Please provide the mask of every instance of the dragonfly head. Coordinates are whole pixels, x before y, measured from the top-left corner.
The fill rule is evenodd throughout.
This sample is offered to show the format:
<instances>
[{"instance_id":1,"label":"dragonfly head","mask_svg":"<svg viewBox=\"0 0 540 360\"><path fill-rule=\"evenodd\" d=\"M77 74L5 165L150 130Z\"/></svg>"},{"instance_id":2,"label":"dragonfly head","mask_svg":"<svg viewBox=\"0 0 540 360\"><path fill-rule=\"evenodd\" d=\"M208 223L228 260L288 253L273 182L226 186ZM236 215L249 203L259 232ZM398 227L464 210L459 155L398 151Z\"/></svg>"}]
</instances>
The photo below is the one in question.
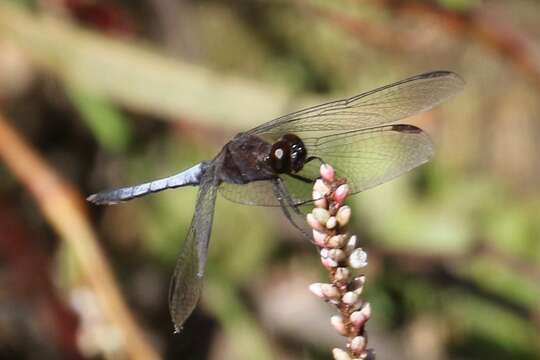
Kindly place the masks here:
<instances>
[{"instance_id":1,"label":"dragonfly head","mask_svg":"<svg viewBox=\"0 0 540 360\"><path fill-rule=\"evenodd\" d=\"M303 168L307 155L307 151L304 144L300 138L293 134L285 134L281 139L273 144L267 160L274 171L281 173L298 172Z\"/></svg>"}]
</instances>

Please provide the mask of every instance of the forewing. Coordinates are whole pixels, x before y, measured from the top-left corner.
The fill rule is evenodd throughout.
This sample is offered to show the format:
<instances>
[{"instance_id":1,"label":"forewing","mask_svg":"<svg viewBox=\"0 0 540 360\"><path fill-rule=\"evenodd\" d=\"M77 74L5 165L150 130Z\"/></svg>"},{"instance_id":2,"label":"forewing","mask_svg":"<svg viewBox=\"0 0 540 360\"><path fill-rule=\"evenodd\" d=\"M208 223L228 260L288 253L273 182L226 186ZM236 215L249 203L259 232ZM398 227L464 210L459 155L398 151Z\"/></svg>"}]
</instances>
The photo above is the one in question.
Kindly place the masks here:
<instances>
[{"instance_id":1,"label":"forewing","mask_svg":"<svg viewBox=\"0 0 540 360\"><path fill-rule=\"evenodd\" d=\"M238 184L222 183L219 188L220 194L227 199L234 202L247 205L264 206L283 206L276 197L272 182L268 180L256 181L245 184ZM281 174L280 177L283 181L285 187L293 203L296 204L304 203L310 199L312 191L312 183L305 181L308 180L315 180L319 175L319 168L320 162L315 161L306 164L302 172L305 180L299 180L287 174Z\"/></svg>"},{"instance_id":2,"label":"forewing","mask_svg":"<svg viewBox=\"0 0 540 360\"><path fill-rule=\"evenodd\" d=\"M318 160L314 160L304 165L303 169L297 174L303 178L311 180L309 183L296 177L284 174L280 177L283 179L284 185L290 197L295 205L299 205L311 200L313 189L313 184L316 179L320 177L320 168L321 162Z\"/></svg>"},{"instance_id":3,"label":"forewing","mask_svg":"<svg viewBox=\"0 0 540 360\"><path fill-rule=\"evenodd\" d=\"M390 180L430 160L434 152L433 144L427 134L419 128L411 125L398 124L361 130L352 131L315 138L307 138L303 139L309 155L319 158L305 164L303 169L296 174L305 180L286 174L279 175L294 205L300 205L312 200L312 184L308 180L312 181L319 177L319 169L321 161L332 165L336 170L337 176L346 178L348 182L352 193L363 191ZM278 206L282 205L276 198L271 181L257 181L243 185L225 184L220 185L220 191L224 197L232 201L244 204L266 206Z\"/></svg>"},{"instance_id":4,"label":"forewing","mask_svg":"<svg viewBox=\"0 0 540 360\"><path fill-rule=\"evenodd\" d=\"M204 273L213 218L217 189L217 185L214 172L214 167L212 164L206 171L201 180L194 214L189 231L181 249L171 281L169 292L169 305L171 317L176 331L180 330L183 323L187 319L194 309L199 299L202 288L203 277Z\"/></svg>"},{"instance_id":5,"label":"forewing","mask_svg":"<svg viewBox=\"0 0 540 360\"><path fill-rule=\"evenodd\" d=\"M274 195L271 181L264 180L262 181L255 181L245 184L240 184L222 183L219 187L219 191L222 196L231 201L242 204L260 206L280 206L279 202Z\"/></svg>"},{"instance_id":6,"label":"forewing","mask_svg":"<svg viewBox=\"0 0 540 360\"><path fill-rule=\"evenodd\" d=\"M278 118L254 128L247 133L261 136L271 141L275 140L287 133L293 133L301 137L308 133L318 132L322 135L327 135L338 132L376 127L402 119L428 110L456 94L463 89L464 83L462 79L454 73L445 71L438 71L419 75L346 99L331 102L298 111Z\"/></svg>"},{"instance_id":7,"label":"forewing","mask_svg":"<svg viewBox=\"0 0 540 360\"><path fill-rule=\"evenodd\" d=\"M367 130L354 131L313 139L304 139L309 155L320 157L324 162L333 166L336 170L337 176L346 178L353 194L360 192L390 180L426 162L432 157L434 152L433 145L427 134L416 126L399 124L380 127ZM302 171L298 174L303 175Z\"/></svg>"}]
</instances>

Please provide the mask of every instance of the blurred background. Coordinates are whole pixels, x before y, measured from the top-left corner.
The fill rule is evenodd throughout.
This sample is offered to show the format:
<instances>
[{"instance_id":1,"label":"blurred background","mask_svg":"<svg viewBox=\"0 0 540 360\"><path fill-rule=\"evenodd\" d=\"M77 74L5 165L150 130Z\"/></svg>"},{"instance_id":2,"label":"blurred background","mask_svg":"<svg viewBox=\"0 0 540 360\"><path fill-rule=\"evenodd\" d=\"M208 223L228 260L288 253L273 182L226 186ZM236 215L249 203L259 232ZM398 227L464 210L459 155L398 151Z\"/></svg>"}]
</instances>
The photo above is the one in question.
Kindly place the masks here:
<instances>
[{"instance_id":1,"label":"blurred background","mask_svg":"<svg viewBox=\"0 0 540 360\"><path fill-rule=\"evenodd\" d=\"M173 335L167 304L169 278L193 212L196 188L182 188L112 207L92 207L83 201L89 193L169 175L215 154L232 135L300 107L355 94L423 72L441 69L458 72L467 82L466 91L429 113L407 121L428 130L438 148L435 160L410 174L349 199L354 214L353 227L369 255L365 295L374 313L368 325L369 342L381 359L540 359L540 2L533 0L501 1L461 0L217 1L156 0L1 0L0 5L0 346L1 359L329 359L331 347L344 345L328 321L334 310L314 297L307 289L309 283L326 280L315 249L287 223L279 210L238 205L218 198L203 299L180 335Z\"/></svg>"}]
</instances>

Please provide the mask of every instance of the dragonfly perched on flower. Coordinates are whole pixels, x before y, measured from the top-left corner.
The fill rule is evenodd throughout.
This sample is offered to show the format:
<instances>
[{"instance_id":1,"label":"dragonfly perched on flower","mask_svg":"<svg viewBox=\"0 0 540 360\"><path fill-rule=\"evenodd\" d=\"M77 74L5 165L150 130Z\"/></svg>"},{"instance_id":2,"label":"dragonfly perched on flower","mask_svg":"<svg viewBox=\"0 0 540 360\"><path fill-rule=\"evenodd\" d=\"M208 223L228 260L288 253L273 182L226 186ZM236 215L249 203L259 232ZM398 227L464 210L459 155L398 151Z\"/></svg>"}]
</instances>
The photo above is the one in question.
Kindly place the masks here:
<instances>
[{"instance_id":1,"label":"dragonfly perched on flower","mask_svg":"<svg viewBox=\"0 0 540 360\"><path fill-rule=\"evenodd\" d=\"M412 125L393 123L404 118L427 111L462 90L465 82L453 72L436 71L419 75L348 98L311 107L282 116L237 135L211 160L201 162L175 175L137 185L97 193L88 197L88 201L98 204L113 204L167 189L191 185L199 188L193 219L176 264L169 291L169 304L171 317L177 332L193 310L201 294L217 191L231 201L249 205L280 206L291 221L291 214L299 213L299 207L312 201L312 184L318 176L320 162L333 164L339 176L347 178L351 193L358 193L394 178L428 161L434 153L433 144L424 131Z\"/></svg>"}]
</instances>

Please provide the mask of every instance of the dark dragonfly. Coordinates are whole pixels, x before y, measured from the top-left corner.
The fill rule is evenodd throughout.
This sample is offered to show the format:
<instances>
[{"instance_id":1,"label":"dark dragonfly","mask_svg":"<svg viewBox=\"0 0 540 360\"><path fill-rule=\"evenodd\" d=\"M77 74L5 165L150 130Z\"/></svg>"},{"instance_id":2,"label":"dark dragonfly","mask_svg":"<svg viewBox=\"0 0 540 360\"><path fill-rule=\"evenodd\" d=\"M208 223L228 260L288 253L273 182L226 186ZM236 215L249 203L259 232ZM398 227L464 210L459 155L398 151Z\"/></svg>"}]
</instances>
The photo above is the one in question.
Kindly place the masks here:
<instances>
[{"instance_id":1,"label":"dark dragonfly","mask_svg":"<svg viewBox=\"0 0 540 360\"><path fill-rule=\"evenodd\" d=\"M218 189L224 197L232 201L249 205L280 206L291 221L301 206L312 201L312 184L319 174L319 167L322 162L332 164L339 176L347 178L351 193L357 193L392 179L428 161L433 155L433 145L426 133L415 126L391 123L428 110L461 91L465 84L458 75L443 70L419 75L346 99L330 102L295 112L275 119L246 132L237 135L227 143L213 160L205 161L175 175L143 184L92 194L88 200L96 204L113 204L162 190L190 185L199 185L199 190L192 223L179 255L171 282L169 296L170 313L176 330L180 329L197 304L201 292L216 199Z\"/></svg>"}]
</instances>

